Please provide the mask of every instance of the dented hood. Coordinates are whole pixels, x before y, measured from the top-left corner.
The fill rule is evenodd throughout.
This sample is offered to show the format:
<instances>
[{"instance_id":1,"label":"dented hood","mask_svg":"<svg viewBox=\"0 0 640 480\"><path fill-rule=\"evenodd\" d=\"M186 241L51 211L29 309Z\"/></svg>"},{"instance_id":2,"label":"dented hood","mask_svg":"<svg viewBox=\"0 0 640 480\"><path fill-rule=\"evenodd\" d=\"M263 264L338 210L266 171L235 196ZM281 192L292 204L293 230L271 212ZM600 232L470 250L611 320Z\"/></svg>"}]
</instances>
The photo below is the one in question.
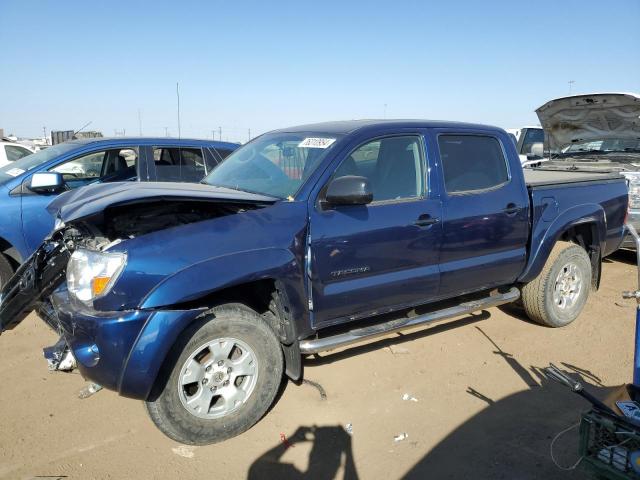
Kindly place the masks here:
<instances>
[{"instance_id":1,"label":"dented hood","mask_svg":"<svg viewBox=\"0 0 640 480\"><path fill-rule=\"evenodd\" d=\"M631 93L598 93L587 95L579 95L555 99L548 102L536 110L539 120L547 135L550 149L555 151L571 144L610 139L640 139L640 95Z\"/></svg>"},{"instance_id":2,"label":"dented hood","mask_svg":"<svg viewBox=\"0 0 640 480\"><path fill-rule=\"evenodd\" d=\"M221 187L199 184L160 182L117 182L91 185L64 193L51 202L47 209L54 217L58 217L64 222L72 221L99 213L112 206L132 204L149 201L162 200L168 201L175 200L186 200L220 202L249 203L253 204L258 203L268 204L277 201L277 198Z\"/></svg>"}]
</instances>

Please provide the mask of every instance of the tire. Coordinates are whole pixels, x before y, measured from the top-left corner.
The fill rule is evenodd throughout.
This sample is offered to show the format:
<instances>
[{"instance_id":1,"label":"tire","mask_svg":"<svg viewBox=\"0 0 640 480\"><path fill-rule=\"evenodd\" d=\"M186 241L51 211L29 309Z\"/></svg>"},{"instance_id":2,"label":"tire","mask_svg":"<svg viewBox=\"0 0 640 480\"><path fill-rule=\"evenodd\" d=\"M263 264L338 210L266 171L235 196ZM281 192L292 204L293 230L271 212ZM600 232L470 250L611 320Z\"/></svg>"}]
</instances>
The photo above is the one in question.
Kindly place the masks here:
<instances>
[{"instance_id":1,"label":"tire","mask_svg":"<svg viewBox=\"0 0 640 480\"><path fill-rule=\"evenodd\" d=\"M6 257L2 254L0 254L0 289L2 289L13 275L14 271L10 263Z\"/></svg>"},{"instance_id":2,"label":"tire","mask_svg":"<svg viewBox=\"0 0 640 480\"><path fill-rule=\"evenodd\" d=\"M556 243L538 277L522 287L522 300L526 314L532 320L543 325L554 327L563 327L573 322L581 312L588 298L592 279L592 270L590 257L583 248L570 242L561 241Z\"/></svg>"},{"instance_id":3,"label":"tire","mask_svg":"<svg viewBox=\"0 0 640 480\"><path fill-rule=\"evenodd\" d=\"M144 403L153 422L167 436L181 443L195 445L205 445L223 441L243 433L261 419L274 401L283 377L283 355L279 341L271 328L258 313L241 304L227 304L213 308L203 321L184 332L174 348L171 356L165 364L164 373L160 375L149 400ZM241 370L249 375L234 376ZM232 373L227 372L232 366Z\"/></svg>"}]
</instances>

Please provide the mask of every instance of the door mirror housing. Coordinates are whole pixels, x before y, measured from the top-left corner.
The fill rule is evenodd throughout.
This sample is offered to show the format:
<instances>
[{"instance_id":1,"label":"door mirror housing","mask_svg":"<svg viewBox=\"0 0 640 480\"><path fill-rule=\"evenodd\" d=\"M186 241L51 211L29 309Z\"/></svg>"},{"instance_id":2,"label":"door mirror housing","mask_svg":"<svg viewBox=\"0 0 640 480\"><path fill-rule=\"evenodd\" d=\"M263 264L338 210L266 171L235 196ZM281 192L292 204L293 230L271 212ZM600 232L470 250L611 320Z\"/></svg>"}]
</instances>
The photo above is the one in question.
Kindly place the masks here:
<instances>
[{"instance_id":1,"label":"door mirror housing","mask_svg":"<svg viewBox=\"0 0 640 480\"><path fill-rule=\"evenodd\" d=\"M325 197L326 203L332 206L349 205L365 205L371 203L373 199L373 195L369 181L366 177L349 175L336 178L332 180L327 189Z\"/></svg>"},{"instance_id":2,"label":"door mirror housing","mask_svg":"<svg viewBox=\"0 0 640 480\"><path fill-rule=\"evenodd\" d=\"M39 173L34 173L29 182L28 189L36 193L56 193L65 189L65 183L62 174L53 172L43 172Z\"/></svg>"}]
</instances>

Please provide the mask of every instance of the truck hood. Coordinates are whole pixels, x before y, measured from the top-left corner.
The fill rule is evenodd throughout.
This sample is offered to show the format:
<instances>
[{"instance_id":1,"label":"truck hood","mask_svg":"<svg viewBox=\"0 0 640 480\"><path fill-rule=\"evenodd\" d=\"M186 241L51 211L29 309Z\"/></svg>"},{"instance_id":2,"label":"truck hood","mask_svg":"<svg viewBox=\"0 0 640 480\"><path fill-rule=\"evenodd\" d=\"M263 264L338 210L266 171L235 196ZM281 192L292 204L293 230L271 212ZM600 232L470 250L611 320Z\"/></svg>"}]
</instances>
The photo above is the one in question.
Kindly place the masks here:
<instances>
[{"instance_id":1,"label":"truck hood","mask_svg":"<svg viewBox=\"0 0 640 480\"><path fill-rule=\"evenodd\" d=\"M65 223L97 214L109 207L128 205L157 201L170 202L182 202L186 201L222 203L226 202L256 204L270 204L278 200L277 198L221 187L216 187L204 184L175 183L167 182L119 182L115 183L96 184L66 192L52 201L47 208L48 212Z\"/></svg>"},{"instance_id":2,"label":"truck hood","mask_svg":"<svg viewBox=\"0 0 640 480\"><path fill-rule=\"evenodd\" d=\"M550 150L559 150L573 143L579 143L599 140L614 139L640 139L640 95L631 93L595 93L597 94L578 95L559 98L548 102L536 110L539 120L547 135Z\"/></svg>"}]
</instances>

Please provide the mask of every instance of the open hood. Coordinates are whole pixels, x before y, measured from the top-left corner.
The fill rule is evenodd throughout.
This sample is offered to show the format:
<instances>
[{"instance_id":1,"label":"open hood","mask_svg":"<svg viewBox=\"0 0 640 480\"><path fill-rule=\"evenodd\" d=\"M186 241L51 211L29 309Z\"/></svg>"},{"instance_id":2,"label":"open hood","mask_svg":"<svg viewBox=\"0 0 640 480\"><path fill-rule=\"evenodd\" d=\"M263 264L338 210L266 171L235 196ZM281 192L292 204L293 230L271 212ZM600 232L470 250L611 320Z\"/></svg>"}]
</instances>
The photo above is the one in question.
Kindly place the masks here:
<instances>
[{"instance_id":1,"label":"open hood","mask_svg":"<svg viewBox=\"0 0 640 480\"><path fill-rule=\"evenodd\" d=\"M95 184L64 193L51 202L47 208L48 212L66 222L86 217L102 211L109 207L131 205L146 202L160 201L171 202L187 201L202 202L226 202L254 204L267 204L275 202L277 198L232 189L201 184L160 182L122 182L116 183Z\"/></svg>"},{"instance_id":2,"label":"open hood","mask_svg":"<svg viewBox=\"0 0 640 480\"><path fill-rule=\"evenodd\" d=\"M640 139L640 95L631 93L597 93L591 94L570 96L551 100L536 110L540 123L546 132L550 150L559 150L571 144L610 139Z\"/></svg>"}]
</instances>

